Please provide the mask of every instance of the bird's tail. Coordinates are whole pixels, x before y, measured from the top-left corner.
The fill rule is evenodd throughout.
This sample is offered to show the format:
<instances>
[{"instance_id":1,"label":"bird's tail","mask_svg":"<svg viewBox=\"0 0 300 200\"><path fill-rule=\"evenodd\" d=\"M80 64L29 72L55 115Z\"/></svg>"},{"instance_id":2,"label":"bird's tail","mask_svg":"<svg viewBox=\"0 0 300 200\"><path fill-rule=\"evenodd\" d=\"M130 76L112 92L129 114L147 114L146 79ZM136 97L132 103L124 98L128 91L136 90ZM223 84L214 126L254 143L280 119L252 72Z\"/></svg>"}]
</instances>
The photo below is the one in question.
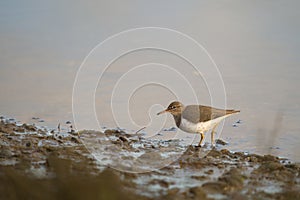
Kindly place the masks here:
<instances>
[{"instance_id":1,"label":"bird's tail","mask_svg":"<svg viewBox=\"0 0 300 200\"><path fill-rule=\"evenodd\" d=\"M241 110L237 110L229 109L230 110L226 110L226 115L229 114L239 113L240 111Z\"/></svg>"}]
</instances>

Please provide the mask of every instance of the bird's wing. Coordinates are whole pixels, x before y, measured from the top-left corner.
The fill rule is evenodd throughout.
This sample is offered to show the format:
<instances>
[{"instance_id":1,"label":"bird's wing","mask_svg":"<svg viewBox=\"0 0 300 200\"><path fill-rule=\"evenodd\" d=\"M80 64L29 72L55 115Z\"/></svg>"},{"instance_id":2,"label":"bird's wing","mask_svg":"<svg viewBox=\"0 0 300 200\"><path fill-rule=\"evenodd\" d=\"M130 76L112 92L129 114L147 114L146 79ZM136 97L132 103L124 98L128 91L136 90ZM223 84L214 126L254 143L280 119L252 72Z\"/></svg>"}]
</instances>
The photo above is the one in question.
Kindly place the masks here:
<instances>
[{"instance_id":1,"label":"bird's wing","mask_svg":"<svg viewBox=\"0 0 300 200\"><path fill-rule=\"evenodd\" d=\"M186 106L182 114L182 117L186 119L190 119L188 120L194 123L203 122L204 122L221 117L225 115L232 114L240 111L231 110L227 110L215 108L209 106L197 105L188 105L190 106Z\"/></svg>"}]
</instances>

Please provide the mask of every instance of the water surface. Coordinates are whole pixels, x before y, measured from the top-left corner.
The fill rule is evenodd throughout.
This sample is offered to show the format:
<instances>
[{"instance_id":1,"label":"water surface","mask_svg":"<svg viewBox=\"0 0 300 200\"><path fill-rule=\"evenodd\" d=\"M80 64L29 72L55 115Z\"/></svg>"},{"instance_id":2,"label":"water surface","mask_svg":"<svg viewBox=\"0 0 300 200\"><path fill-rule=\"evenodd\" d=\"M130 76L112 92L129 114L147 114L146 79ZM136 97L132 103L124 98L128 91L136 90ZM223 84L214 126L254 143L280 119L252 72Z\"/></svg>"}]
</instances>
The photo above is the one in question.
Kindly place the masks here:
<instances>
[{"instance_id":1,"label":"water surface","mask_svg":"<svg viewBox=\"0 0 300 200\"><path fill-rule=\"evenodd\" d=\"M230 143L228 148L259 153L271 153L300 161L299 147L300 139L299 131L300 101L299 85L300 43L299 1L237 2L222 3L218 1L200 2L196 1L185 4L179 1L162 1L160 5L142 2L135 3L115 2L108 3L96 1L89 4L78 2L55 2L41 3L33 1L17 2L0 2L1 27L0 34L1 47L0 52L0 114L13 117L25 122L32 122L31 117L40 117L46 121L42 124L53 127L68 120L72 120L72 89L77 70L85 57L97 44L111 35L130 28L149 26L167 27L186 33L195 39L205 47L214 59L222 75L226 90L228 107L239 109L243 112L226 121L221 136ZM210 104L210 98L202 78L193 72L185 62L171 55L154 51L140 51L128 55L111 65L96 92L96 105L97 115L103 126L116 127L115 123L112 119L109 94L114 84L126 71L135 65L150 62L166 63L179 70L188 77L196 90L200 103ZM152 104L166 105L176 97L164 89L153 85L142 88L135 93L129 106L132 118L136 123L134 127L124 127L130 129L149 125L151 119L157 120ZM167 116L166 128L174 126L171 116ZM231 125L240 119L243 121L236 128ZM194 103L191 97L187 104ZM172 80L173 77L160 77Z\"/></svg>"}]
</instances>

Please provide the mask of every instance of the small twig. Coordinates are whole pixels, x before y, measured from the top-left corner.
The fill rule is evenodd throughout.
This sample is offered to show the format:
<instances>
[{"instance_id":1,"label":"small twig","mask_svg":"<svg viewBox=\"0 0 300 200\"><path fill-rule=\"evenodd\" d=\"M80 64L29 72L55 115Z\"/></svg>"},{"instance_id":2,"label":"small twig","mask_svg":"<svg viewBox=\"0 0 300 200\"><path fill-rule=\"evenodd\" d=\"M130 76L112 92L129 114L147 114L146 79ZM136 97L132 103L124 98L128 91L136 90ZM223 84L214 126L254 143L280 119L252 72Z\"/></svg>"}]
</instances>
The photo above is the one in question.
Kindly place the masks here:
<instances>
[{"instance_id":1,"label":"small twig","mask_svg":"<svg viewBox=\"0 0 300 200\"><path fill-rule=\"evenodd\" d=\"M135 132L135 134L137 134L141 131L145 129L147 127L144 127Z\"/></svg>"},{"instance_id":2,"label":"small twig","mask_svg":"<svg viewBox=\"0 0 300 200\"><path fill-rule=\"evenodd\" d=\"M60 122L57 127L59 134L61 130L60 126Z\"/></svg>"}]
</instances>

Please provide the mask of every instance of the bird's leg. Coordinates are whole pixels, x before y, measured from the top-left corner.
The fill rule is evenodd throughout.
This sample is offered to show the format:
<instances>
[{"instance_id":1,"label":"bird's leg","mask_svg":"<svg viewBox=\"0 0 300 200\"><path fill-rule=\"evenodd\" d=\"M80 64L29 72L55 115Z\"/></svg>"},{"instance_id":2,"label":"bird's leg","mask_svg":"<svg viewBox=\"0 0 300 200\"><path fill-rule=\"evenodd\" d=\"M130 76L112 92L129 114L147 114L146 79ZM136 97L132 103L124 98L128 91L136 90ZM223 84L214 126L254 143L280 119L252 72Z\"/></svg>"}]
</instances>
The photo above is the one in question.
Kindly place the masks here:
<instances>
[{"instance_id":1,"label":"bird's leg","mask_svg":"<svg viewBox=\"0 0 300 200\"><path fill-rule=\"evenodd\" d=\"M215 145L214 142L214 134L216 133L215 129L217 128L218 124L214 125L214 126L211 132L211 145L214 146Z\"/></svg>"},{"instance_id":2,"label":"bird's leg","mask_svg":"<svg viewBox=\"0 0 300 200\"><path fill-rule=\"evenodd\" d=\"M199 146L201 147L201 144L204 138L204 133L201 132L201 134L200 132L201 138L198 145Z\"/></svg>"}]
</instances>

